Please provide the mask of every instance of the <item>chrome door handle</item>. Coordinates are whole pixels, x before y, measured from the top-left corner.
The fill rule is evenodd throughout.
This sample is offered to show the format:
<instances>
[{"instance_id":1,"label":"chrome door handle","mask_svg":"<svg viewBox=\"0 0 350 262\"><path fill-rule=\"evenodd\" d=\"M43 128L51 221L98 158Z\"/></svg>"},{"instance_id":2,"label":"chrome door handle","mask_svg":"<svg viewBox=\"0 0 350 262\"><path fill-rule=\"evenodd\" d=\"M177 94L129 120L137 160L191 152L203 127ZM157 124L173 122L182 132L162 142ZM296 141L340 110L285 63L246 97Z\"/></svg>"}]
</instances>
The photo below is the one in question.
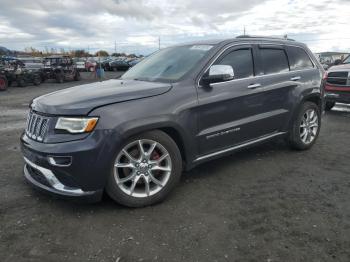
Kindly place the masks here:
<instances>
[{"instance_id":1,"label":"chrome door handle","mask_svg":"<svg viewBox=\"0 0 350 262\"><path fill-rule=\"evenodd\" d=\"M299 76L294 76L296 77L293 77L289 80L293 81L296 81L301 79L301 77Z\"/></svg>"},{"instance_id":2,"label":"chrome door handle","mask_svg":"<svg viewBox=\"0 0 350 262\"><path fill-rule=\"evenodd\" d=\"M251 84L246 88L250 89L253 89L261 87L261 84L257 83L255 84Z\"/></svg>"}]
</instances>

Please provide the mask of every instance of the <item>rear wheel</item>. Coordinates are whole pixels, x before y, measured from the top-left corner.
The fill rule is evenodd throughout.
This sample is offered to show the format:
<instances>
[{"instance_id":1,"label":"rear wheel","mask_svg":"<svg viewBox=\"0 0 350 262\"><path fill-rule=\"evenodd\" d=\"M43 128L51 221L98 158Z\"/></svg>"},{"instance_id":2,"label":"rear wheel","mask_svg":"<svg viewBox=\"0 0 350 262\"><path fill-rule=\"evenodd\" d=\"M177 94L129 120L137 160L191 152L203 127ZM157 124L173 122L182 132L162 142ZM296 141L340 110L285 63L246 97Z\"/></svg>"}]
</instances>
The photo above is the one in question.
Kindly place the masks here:
<instances>
[{"instance_id":1,"label":"rear wheel","mask_svg":"<svg viewBox=\"0 0 350 262\"><path fill-rule=\"evenodd\" d=\"M182 170L182 160L180 152L175 142L166 134L160 131L151 131L131 138L121 147L122 149L117 153L112 165L112 169L107 183L106 190L110 197L120 204L131 207L140 207L154 204L164 200L174 187L180 178Z\"/></svg>"},{"instance_id":2,"label":"rear wheel","mask_svg":"<svg viewBox=\"0 0 350 262\"><path fill-rule=\"evenodd\" d=\"M330 101L326 102L325 107L325 111L329 111L335 106L335 102L328 102Z\"/></svg>"},{"instance_id":3,"label":"rear wheel","mask_svg":"<svg viewBox=\"0 0 350 262\"><path fill-rule=\"evenodd\" d=\"M319 134L320 129L321 125L321 119L320 112L318 107L315 103L309 102L305 102L301 107L297 117L294 121L291 132L290 133L289 142L292 147L299 150L305 150L311 148L315 142Z\"/></svg>"},{"instance_id":4,"label":"rear wheel","mask_svg":"<svg viewBox=\"0 0 350 262\"><path fill-rule=\"evenodd\" d=\"M7 77L1 76L0 77L0 91L4 91L6 90L8 86L8 82L6 78Z\"/></svg>"},{"instance_id":5,"label":"rear wheel","mask_svg":"<svg viewBox=\"0 0 350 262\"><path fill-rule=\"evenodd\" d=\"M36 87L37 86L41 84L41 80L39 76L35 77L34 76L33 83Z\"/></svg>"},{"instance_id":6,"label":"rear wheel","mask_svg":"<svg viewBox=\"0 0 350 262\"><path fill-rule=\"evenodd\" d=\"M76 71L74 78L74 81L80 81L81 80L81 76L79 72L80 71Z\"/></svg>"},{"instance_id":7,"label":"rear wheel","mask_svg":"<svg viewBox=\"0 0 350 262\"><path fill-rule=\"evenodd\" d=\"M56 76L56 81L59 83L63 83L64 81L64 75L61 73L57 73Z\"/></svg>"},{"instance_id":8,"label":"rear wheel","mask_svg":"<svg viewBox=\"0 0 350 262\"><path fill-rule=\"evenodd\" d=\"M19 78L18 80L17 78L17 83L19 87L26 87L27 83L24 78Z\"/></svg>"}]
</instances>

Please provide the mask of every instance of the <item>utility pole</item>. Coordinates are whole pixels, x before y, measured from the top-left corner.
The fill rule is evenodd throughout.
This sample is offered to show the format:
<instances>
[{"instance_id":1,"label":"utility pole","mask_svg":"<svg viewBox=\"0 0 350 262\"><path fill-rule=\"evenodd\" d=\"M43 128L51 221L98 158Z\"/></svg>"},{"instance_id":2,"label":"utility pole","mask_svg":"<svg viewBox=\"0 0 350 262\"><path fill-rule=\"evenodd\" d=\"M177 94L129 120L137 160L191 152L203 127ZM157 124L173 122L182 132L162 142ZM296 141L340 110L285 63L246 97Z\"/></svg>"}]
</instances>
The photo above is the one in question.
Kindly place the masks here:
<instances>
[{"instance_id":1,"label":"utility pole","mask_svg":"<svg viewBox=\"0 0 350 262\"><path fill-rule=\"evenodd\" d=\"M244 25L244 32L243 34L245 37L246 33L246 27Z\"/></svg>"},{"instance_id":2,"label":"utility pole","mask_svg":"<svg viewBox=\"0 0 350 262\"><path fill-rule=\"evenodd\" d=\"M116 51L117 49L117 44L115 39L115 42L114 53L118 52Z\"/></svg>"}]
</instances>

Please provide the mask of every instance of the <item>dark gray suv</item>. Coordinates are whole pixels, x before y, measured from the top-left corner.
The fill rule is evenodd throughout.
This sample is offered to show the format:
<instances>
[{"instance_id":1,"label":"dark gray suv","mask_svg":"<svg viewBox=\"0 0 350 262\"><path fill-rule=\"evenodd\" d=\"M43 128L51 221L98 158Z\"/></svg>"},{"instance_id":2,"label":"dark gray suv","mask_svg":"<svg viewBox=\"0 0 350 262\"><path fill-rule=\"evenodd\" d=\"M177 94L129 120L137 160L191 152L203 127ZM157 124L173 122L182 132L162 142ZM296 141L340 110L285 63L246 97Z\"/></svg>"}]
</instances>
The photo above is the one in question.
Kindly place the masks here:
<instances>
[{"instance_id":1,"label":"dark gray suv","mask_svg":"<svg viewBox=\"0 0 350 262\"><path fill-rule=\"evenodd\" d=\"M323 101L323 69L306 46L291 40L251 37L246 36L228 40L200 42L166 48L155 53L135 66L118 79L78 86L38 97L32 101L25 131L21 137L22 150L25 161L24 173L28 181L39 189L66 197L99 199L104 191L117 202L127 206L138 207L156 203L164 199L178 182L182 172L208 160L232 153L240 149L280 137L285 137L292 147L301 150L310 148L315 142L320 130Z\"/></svg>"}]
</instances>

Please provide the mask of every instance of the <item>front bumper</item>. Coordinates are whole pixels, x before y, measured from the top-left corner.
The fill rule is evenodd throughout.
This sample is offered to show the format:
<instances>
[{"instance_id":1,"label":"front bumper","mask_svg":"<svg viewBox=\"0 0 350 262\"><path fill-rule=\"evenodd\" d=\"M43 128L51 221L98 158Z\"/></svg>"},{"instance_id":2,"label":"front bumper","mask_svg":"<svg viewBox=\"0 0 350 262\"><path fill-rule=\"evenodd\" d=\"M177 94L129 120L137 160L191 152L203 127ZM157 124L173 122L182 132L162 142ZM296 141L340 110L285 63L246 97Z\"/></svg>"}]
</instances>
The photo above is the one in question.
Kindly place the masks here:
<instances>
[{"instance_id":1,"label":"front bumper","mask_svg":"<svg viewBox=\"0 0 350 262\"><path fill-rule=\"evenodd\" d=\"M92 133L84 139L74 141L51 144L47 144L35 141L31 139L24 133L21 137L21 149L25 162L24 171L24 175L27 181L35 187L41 190L60 196L78 198L89 198L97 201L101 198L108 176L111 171L112 163L116 148L117 140L110 140L111 132L105 130ZM50 160L54 157L68 157L72 161L67 165L58 165Z\"/></svg>"},{"instance_id":2,"label":"front bumper","mask_svg":"<svg viewBox=\"0 0 350 262\"><path fill-rule=\"evenodd\" d=\"M331 102L346 103L350 103L350 86L335 86L327 84L325 86L325 100Z\"/></svg>"},{"instance_id":3,"label":"front bumper","mask_svg":"<svg viewBox=\"0 0 350 262\"><path fill-rule=\"evenodd\" d=\"M30 183L39 188L52 193L64 196L70 196L75 197L96 195L99 191L84 191L80 188L76 188L67 186L60 182L51 170L37 165L25 157L24 158L25 162L24 171L24 176Z\"/></svg>"}]
</instances>

